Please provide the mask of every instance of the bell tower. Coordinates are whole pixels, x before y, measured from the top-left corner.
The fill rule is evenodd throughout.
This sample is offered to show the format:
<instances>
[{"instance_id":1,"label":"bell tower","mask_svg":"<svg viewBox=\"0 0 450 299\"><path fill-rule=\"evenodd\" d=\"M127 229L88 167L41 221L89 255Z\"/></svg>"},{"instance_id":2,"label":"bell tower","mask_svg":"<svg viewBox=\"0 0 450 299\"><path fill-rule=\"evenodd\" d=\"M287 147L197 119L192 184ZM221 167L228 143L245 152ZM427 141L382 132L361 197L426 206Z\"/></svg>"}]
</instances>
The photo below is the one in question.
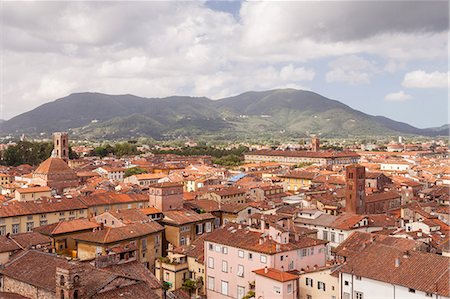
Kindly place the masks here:
<instances>
[{"instance_id":1,"label":"bell tower","mask_svg":"<svg viewBox=\"0 0 450 299\"><path fill-rule=\"evenodd\" d=\"M313 152L317 152L320 151L320 141L319 137L315 136L313 136L311 142L311 149Z\"/></svg>"},{"instance_id":2,"label":"bell tower","mask_svg":"<svg viewBox=\"0 0 450 299\"><path fill-rule=\"evenodd\" d=\"M346 212L354 214L365 214L365 167L358 165L350 165L346 167Z\"/></svg>"},{"instance_id":3,"label":"bell tower","mask_svg":"<svg viewBox=\"0 0 450 299\"><path fill-rule=\"evenodd\" d=\"M69 263L68 267L56 267L56 298L61 299L78 299L83 297L84 293L84 289L82 283L83 266L75 264Z\"/></svg>"},{"instance_id":4,"label":"bell tower","mask_svg":"<svg viewBox=\"0 0 450 299\"><path fill-rule=\"evenodd\" d=\"M68 163L69 159L69 146L68 133L66 132L57 132L53 134L54 152L56 157L61 159Z\"/></svg>"}]
</instances>

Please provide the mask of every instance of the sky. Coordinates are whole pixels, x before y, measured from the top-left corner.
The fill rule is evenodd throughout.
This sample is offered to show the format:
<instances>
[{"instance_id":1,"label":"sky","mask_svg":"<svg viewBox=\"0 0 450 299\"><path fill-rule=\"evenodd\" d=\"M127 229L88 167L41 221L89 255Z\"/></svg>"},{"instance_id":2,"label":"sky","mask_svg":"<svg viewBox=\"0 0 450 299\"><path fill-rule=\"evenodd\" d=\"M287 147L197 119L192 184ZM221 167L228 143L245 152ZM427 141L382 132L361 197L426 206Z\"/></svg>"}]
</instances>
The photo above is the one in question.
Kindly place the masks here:
<instances>
[{"instance_id":1,"label":"sky","mask_svg":"<svg viewBox=\"0 0 450 299\"><path fill-rule=\"evenodd\" d=\"M132 94L145 97L162 97L174 95L205 96L215 99L236 95L248 91L288 88L311 90L332 99L338 100L356 109L372 115L381 115L422 128L438 126L448 123L449 108L448 104L449 68L448 58L449 16L448 1L260 1L157 1L122 2L92 1L29 1L0 1L0 119L7 119L74 92L99 92L111 94Z\"/></svg>"}]
</instances>

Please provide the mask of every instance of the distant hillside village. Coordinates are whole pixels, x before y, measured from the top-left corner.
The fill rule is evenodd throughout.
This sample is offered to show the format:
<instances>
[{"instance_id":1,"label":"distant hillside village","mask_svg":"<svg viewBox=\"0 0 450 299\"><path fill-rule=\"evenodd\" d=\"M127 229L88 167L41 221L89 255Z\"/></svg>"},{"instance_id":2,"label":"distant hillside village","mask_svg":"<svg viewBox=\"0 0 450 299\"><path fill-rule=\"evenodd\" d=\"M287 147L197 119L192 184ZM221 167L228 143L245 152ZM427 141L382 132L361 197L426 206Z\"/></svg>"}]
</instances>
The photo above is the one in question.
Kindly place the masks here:
<instances>
[{"instance_id":1,"label":"distant hillside village","mask_svg":"<svg viewBox=\"0 0 450 299\"><path fill-rule=\"evenodd\" d=\"M0 166L0 298L67 299L96 298L134 298L289 299L450 298L450 167L448 163L448 148L442 141L408 145L401 140L387 144L383 148L351 146L341 149L323 149L317 135L303 149L290 145L275 148L247 143L249 150L241 156L242 162L225 167L215 163L212 156L153 153L141 146L137 154L117 156L112 151L98 156L89 155L94 148L87 145L70 147L69 133L59 132L53 134L53 150L50 157L37 165ZM77 158L71 159L68 152L73 150ZM192 140L185 147L197 147Z\"/></svg>"}]
</instances>

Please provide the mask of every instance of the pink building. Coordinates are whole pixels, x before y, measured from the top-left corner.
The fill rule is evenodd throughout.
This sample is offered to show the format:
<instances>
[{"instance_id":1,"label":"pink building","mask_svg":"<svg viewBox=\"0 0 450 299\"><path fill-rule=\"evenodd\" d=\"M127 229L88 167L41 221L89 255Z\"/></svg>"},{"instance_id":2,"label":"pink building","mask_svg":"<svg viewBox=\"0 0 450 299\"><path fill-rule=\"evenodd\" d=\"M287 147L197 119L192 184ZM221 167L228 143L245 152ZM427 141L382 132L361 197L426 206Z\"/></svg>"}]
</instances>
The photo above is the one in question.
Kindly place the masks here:
<instances>
[{"instance_id":1,"label":"pink building","mask_svg":"<svg viewBox=\"0 0 450 299\"><path fill-rule=\"evenodd\" d=\"M265 267L281 271L300 270L307 267L324 266L326 261L327 243L326 241L295 235L291 235L281 227L272 227L266 228L266 224L262 223L264 230L249 228L251 227L235 224L228 224L205 237L205 258L207 298L242 298L250 291L255 291L256 275L254 271Z\"/></svg>"},{"instance_id":2,"label":"pink building","mask_svg":"<svg viewBox=\"0 0 450 299\"><path fill-rule=\"evenodd\" d=\"M290 298L295 299L299 298L299 276L286 272L267 267L265 268L253 271L256 275L255 286L255 298L261 299L278 298Z\"/></svg>"}]
</instances>

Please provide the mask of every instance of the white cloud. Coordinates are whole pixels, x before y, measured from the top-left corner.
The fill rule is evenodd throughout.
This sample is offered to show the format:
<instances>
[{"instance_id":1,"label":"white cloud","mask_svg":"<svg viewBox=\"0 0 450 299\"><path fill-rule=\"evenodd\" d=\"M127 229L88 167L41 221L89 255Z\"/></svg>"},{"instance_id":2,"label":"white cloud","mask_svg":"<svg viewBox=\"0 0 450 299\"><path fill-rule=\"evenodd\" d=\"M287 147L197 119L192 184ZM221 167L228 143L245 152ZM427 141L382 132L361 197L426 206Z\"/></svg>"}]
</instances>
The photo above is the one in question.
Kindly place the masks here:
<instances>
[{"instance_id":1,"label":"white cloud","mask_svg":"<svg viewBox=\"0 0 450 299\"><path fill-rule=\"evenodd\" d=\"M354 84L369 83L371 77L374 73L378 72L378 70L374 63L361 57L353 55L349 56L344 56L337 59L329 63L330 71L327 72L325 78L327 82L345 82L349 84Z\"/></svg>"},{"instance_id":2,"label":"white cloud","mask_svg":"<svg viewBox=\"0 0 450 299\"><path fill-rule=\"evenodd\" d=\"M435 72L428 73L422 70L418 70L410 72L405 74L402 84L404 87L413 88L448 88L449 84L449 73L443 72L433 71Z\"/></svg>"},{"instance_id":3,"label":"white cloud","mask_svg":"<svg viewBox=\"0 0 450 299\"><path fill-rule=\"evenodd\" d=\"M247 1L242 3L238 19L226 12L209 9L202 1L81 2L77 1L53 2L11 1L2 3L0 10L0 23L3 37L0 50L2 60L0 98L4 105L4 113L0 118L8 118L46 102L73 92L92 91L119 94L129 93L149 97L159 97L177 94L216 97L232 95L245 91L287 87L309 88L304 84L320 76L314 66L315 59L331 59L330 69L326 76L327 81L354 84L368 83L374 75L382 71L398 71L409 61L447 60L447 33L442 24L442 9L435 8L447 4L388 4L356 4L352 2L281 2ZM377 61L391 61L385 66L379 66L365 56ZM396 13L400 6L403 12L400 16ZM352 25L342 26L344 20ZM424 17L413 18L418 14Z\"/></svg>"},{"instance_id":4,"label":"white cloud","mask_svg":"<svg viewBox=\"0 0 450 299\"><path fill-rule=\"evenodd\" d=\"M411 99L412 97L411 95L407 94L403 91L398 91L400 92L395 92L387 94L384 99L387 101L405 101Z\"/></svg>"}]
</instances>

